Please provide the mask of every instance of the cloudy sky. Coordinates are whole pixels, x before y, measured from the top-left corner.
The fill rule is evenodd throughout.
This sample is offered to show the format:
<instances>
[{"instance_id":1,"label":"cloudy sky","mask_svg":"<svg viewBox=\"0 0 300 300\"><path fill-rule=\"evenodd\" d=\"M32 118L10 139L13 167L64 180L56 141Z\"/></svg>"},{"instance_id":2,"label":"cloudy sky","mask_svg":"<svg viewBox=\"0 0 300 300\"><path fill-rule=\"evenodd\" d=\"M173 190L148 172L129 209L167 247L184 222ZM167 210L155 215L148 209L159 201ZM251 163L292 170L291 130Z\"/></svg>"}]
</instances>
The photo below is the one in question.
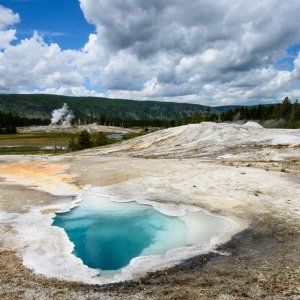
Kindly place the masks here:
<instances>
[{"instance_id":1,"label":"cloudy sky","mask_svg":"<svg viewBox=\"0 0 300 300\"><path fill-rule=\"evenodd\" d=\"M177 0L7 0L0 0L0 93L46 93L70 95L88 95L145 100L143 99L194 103L214 105L268 103L280 101L285 96L295 99L300 96L300 0L283 0L195 0L191 1Z\"/></svg>"}]
</instances>

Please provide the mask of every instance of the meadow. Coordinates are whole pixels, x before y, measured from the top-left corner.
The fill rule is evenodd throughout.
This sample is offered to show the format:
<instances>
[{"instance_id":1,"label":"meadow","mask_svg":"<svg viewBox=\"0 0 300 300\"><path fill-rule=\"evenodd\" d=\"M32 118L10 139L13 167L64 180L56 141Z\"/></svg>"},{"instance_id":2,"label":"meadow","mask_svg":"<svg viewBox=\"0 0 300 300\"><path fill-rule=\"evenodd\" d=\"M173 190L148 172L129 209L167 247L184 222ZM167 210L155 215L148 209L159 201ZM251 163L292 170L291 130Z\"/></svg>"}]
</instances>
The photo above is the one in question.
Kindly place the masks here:
<instances>
[{"instance_id":1,"label":"meadow","mask_svg":"<svg viewBox=\"0 0 300 300\"><path fill-rule=\"evenodd\" d=\"M0 134L0 155L10 155L23 154L21 155L30 154L60 154L69 152L68 144L72 137L76 139L79 133L69 132L65 131L63 132L34 132L28 133L6 134ZM144 134L146 133L129 133L123 135L123 140L127 140ZM106 138L107 144L112 144L120 141L110 138L110 134L106 134ZM99 132L91 132L91 139L95 141Z\"/></svg>"},{"instance_id":2,"label":"meadow","mask_svg":"<svg viewBox=\"0 0 300 300\"><path fill-rule=\"evenodd\" d=\"M43 132L41 133L24 133L12 134L8 135L4 134L0 135L0 155L7 154L52 154L66 152L68 143L71 137L76 135L75 134L63 132L64 133L47 133Z\"/></svg>"}]
</instances>

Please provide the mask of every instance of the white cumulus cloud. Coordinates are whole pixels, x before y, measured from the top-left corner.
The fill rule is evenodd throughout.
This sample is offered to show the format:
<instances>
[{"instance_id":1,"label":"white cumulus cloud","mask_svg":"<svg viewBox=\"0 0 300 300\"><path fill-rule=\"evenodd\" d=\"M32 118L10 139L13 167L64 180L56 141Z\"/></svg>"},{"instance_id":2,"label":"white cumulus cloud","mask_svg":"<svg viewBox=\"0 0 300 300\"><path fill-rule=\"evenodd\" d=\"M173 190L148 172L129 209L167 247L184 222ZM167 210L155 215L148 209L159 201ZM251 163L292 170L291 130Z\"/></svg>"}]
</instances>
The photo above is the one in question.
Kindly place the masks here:
<instances>
[{"instance_id":1,"label":"white cumulus cloud","mask_svg":"<svg viewBox=\"0 0 300 300\"><path fill-rule=\"evenodd\" d=\"M18 41L12 46L11 42L15 37L15 29L9 27L19 22L19 16L10 10L0 6L0 28L6 35L3 39L0 54L0 92L13 92L28 91L76 95L96 95L125 98L182 101L215 105L222 104L247 103L278 101L283 95L296 94L296 83L300 76L300 58L295 56L293 71L275 69L276 62L285 55L288 47L300 43L300 1L262 0L245 1L227 0L216 1L206 0L196 0L188 2L181 0L121 0L80 0L80 5L87 21L95 25L96 29L82 49L72 50L62 50L56 43L48 44L36 32L31 38ZM95 92L100 88L105 89L103 93Z\"/></svg>"},{"instance_id":2,"label":"white cumulus cloud","mask_svg":"<svg viewBox=\"0 0 300 300\"><path fill-rule=\"evenodd\" d=\"M16 30L14 29L10 29L9 27L14 25L20 21L19 15L13 12L12 10L0 5L0 50L8 47L12 41L16 39Z\"/></svg>"}]
</instances>

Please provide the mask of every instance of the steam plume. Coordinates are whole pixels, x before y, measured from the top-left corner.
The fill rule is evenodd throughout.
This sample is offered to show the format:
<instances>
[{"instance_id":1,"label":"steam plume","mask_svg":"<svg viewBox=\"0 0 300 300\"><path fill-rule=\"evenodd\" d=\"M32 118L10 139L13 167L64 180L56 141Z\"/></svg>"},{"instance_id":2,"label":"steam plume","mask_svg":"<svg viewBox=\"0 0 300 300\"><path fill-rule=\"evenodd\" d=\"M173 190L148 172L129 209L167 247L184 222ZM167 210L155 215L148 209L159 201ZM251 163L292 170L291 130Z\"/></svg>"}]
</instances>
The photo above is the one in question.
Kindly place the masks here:
<instances>
[{"instance_id":1,"label":"steam plume","mask_svg":"<svg viewBox=\"0 0 300 300\"><path fill-rule=\"evenodd\" d=\"M59 109L57 109L52 112L51 125L55 125L70 126L74 116L71 110L69 110L69 108L65 102L63 106L63 107Z\"/></svg>"}]
</instances>

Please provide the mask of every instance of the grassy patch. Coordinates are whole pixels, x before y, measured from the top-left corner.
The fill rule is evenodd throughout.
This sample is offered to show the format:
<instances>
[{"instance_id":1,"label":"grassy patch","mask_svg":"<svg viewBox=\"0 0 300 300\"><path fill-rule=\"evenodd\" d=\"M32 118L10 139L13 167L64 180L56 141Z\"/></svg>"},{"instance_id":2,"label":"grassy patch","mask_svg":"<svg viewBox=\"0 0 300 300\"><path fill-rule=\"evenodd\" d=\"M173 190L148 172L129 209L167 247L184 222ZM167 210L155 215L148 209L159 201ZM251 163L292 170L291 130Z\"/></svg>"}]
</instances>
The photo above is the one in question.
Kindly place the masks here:
<instances>
[{"instance_id":1,"label":"grassy patch","mask_svg":"<svg viewBox=\"0 0 300 300\"><path fill-rule=\"evenodd\" d=\"M59 154L68 152L67 148L69 142L72 137L76 138L79 134L69 133L44 133L21 133L13 135L0 135L0 155L22 155L27 154L31 155L38 154ZM116 141L112 139L107 139L107 145L115 143ZM91 137L93 141L96 140L97 133L92 133Z\"/></svg>"},{"instance_id":2,"label":"grassy patch","mask_svg":"<svg viewBox=\"0 0 300 300\"><path fill-rule=\"evenodd\" d=\"M126 140L134 138L145 135L146 134L148 133L146 132L142 131L144 132L132 133L131 133L123 135L123 140Z\"/></svg>"},{"instance_id":3,"label":"grassy patch","mask_svg":"<svg viewBox=\"0 0 300 300\"><path fill-rule=\"evenodd\" d=\"M60 154L65 153L68 151L59 149L57 150L51 150L35 148L34 148L14 147L12 148L0 148L0 155L29 155L48 154Z\"/></svg>"},{"instance_id":4,"label":"grassy patch","mask_svg":"<svg viewBox=\"0 0 300 300\"><path fill-rule=\"evenodd\" d=\"M76 139L78 137L78 133L74 133L60 132L56 133L38 132L31 133L21 133L9 135L4 134L0 135L0 155L4 155L33 154L59 154L68 152L67 148L69 142L72 137ZM145 132L129 134L123 135L123 140L127 140L133 138L146 134ZM120 141L118 141L110 138L106 138L106 145L114 144ZM91 133L91 139L95 142L97 138L98 133Z\"/></svg>"},{"instance_id":5,"label":"grassy patch","mask_svg":"<svg viewBox=\"0 0 300 300\"><path fill-rule=\"evenodd\" d=\"M64 133L29 133L31 134L23 133L25 134L21 133L20 134L12 135L0 135L0 147L7 146L17 146L15 147L23 146L44 147L50 146L54 146L56 145L61 147L67 145L69 139L71 138L72 134Z\"/></svg>"},{"instance_id":6,"label":"grassy patch","mask_svg":"<svg viewBox=\"0 0 300 300\"><path fill-rule=\"evenodd\" d=\"M9 154L52 154L65 153L66 151L64 148L66 148L69 140L73 134L63 133L20 133L13 135L0 135L0 155Z\"/></svg>"}]
</instances>

